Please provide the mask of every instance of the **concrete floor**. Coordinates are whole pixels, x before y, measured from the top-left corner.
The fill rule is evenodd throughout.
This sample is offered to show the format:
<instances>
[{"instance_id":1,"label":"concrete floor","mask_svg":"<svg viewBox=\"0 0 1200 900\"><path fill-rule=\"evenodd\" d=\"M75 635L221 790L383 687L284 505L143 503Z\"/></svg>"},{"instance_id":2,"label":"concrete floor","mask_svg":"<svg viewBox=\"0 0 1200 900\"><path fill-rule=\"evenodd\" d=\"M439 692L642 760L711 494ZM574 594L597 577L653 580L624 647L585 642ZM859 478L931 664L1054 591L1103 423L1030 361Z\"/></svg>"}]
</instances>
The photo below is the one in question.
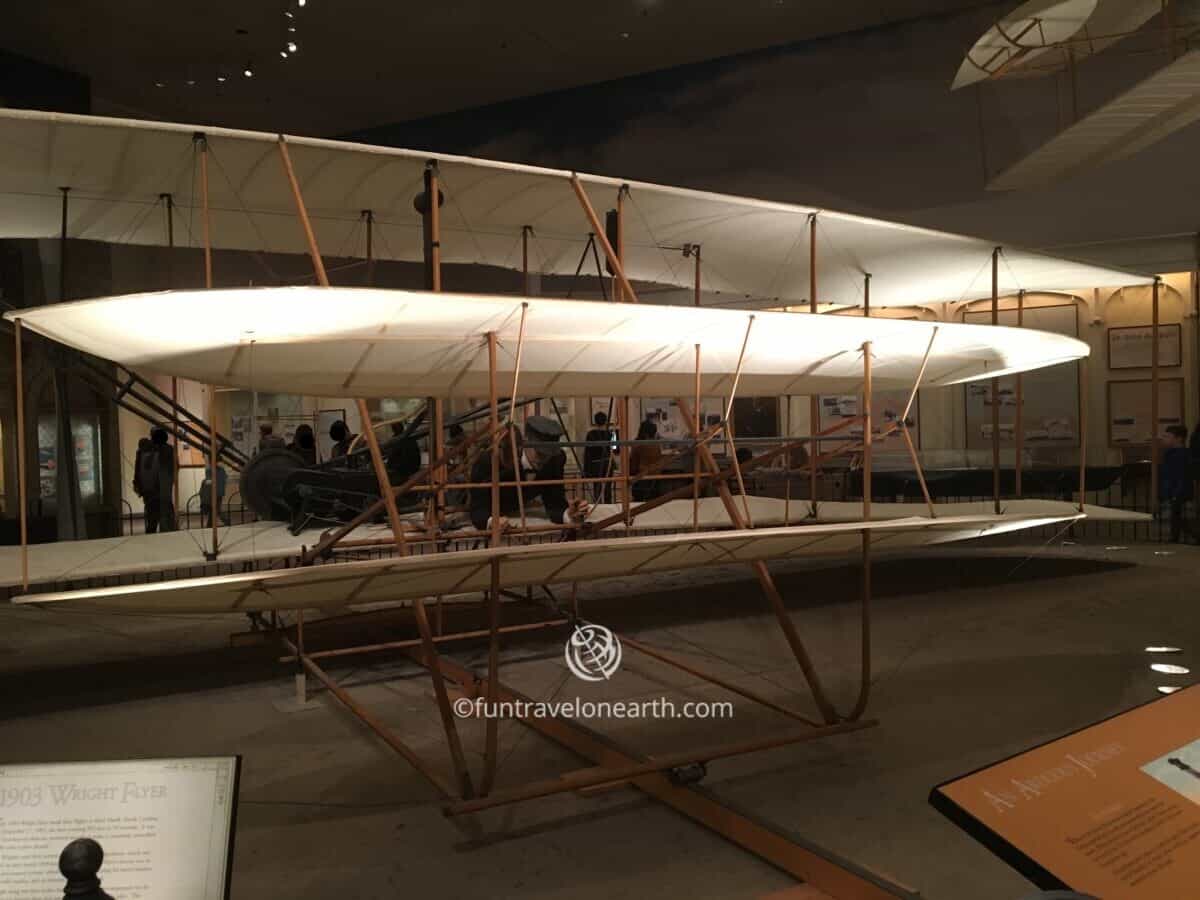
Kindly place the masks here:
<instances>
[{"instance_id":1,"label":"concrete floor","mask_svg":"<svg viewBox=\"0 0 1200 900\"><path fill-rule=\"evenodd\" d=\"M653 896L755 898L791 883L775 869L631 790L562 795L485 813L473 823L443 818L433 789L325 694L310 711L283 712L292 679L267 650L227 650L227 635L244 627L239 617L176 618L82 614L0 606L0 762L241 753L244 757L232 897L387 898L399 896L616 898ZM1169 677L1151 674L1143 646L1166 643L1184 647L1183 665L1200 664L1200 619L1194 612L1200 548L1136 544L1114 550L1101 539L1082 545L961 549L875 565L873 714L882 724L873 730L711 763L705 785L719 797L827 848L892 876L934 900L1017 900L1031 886L927 806L932 785L1145 700ZM797 708L806 706L799 674L755 584L741 567L663 577L618 579L580 589L584 614ZM815 570L777 566L780 585L839 706L848 709L857 690L857 572L844 568ZM558 640L507 644L504 681L534 697L727 699L730 695L628 650L620 673L604 685L588 685L566 675ZM428 681L399 661L363 658L335 670L361 700L414 745L442 762L447 759ZM649 753L786 729L789 721L736 697L733 721L589 722L591 726ZM515 723L501 726L500 787L580 766L579 761ZM472 721L461 728L470 760L478 771L483 729ZM480 647L453 654L465 664L482 664Z\"/></svg>"}]
</instances>

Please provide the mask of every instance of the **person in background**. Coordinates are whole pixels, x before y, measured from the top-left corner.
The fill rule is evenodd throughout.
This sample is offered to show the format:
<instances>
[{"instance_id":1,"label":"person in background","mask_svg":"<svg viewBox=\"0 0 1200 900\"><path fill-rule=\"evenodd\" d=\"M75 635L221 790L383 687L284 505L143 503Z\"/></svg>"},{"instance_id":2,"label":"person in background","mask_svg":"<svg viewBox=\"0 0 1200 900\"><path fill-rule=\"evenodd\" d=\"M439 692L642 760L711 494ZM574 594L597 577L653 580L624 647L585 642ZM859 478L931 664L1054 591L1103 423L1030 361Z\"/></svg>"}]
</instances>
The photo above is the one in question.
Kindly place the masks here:
<instances>
[{"instance_id":1,"label":"person in background","mask_svg":"<svg viewBox=\"0 0 1200 900\"><path fill-rule=\"evenodd\" d=\"M1179 425L1171 425L1166 429L1159 469L1159 502L1168 504L1170 511L1170 542L1179 542L1185 532L1190 540L1198 540L1191 523L1186 517L1186 504L1194 494L1189 462L1190 453L1187 447L1188 433L1186 427Z\"/></svg>"},{"instance_id":2,"label":"person in background","mask_svg":"<svg viewBox=\"0 0 1200 900\"><path fill-rule=\"evenodd\" d=\"M356 435L352 434L344 421L338 420L331 424L329 431L329 436L334 443L331 452L331 458L336 459L345 456Z\"/></svg>"},{"instance_id":3,"label":"person in background","mask_svg":"<svg viewBox=\"0 0 1200 900\"><path fill-rule=\"evenodd\" d=\"M616 473L615 459L616 449L613 445L614 433L609 425L606 413L597 411L593 418L593 428L586 433L585 440L587 444L584 451L583 464L585 477L603 479ZM612 503L613 485L611 481L596 481L592 487L592 497L595 502Z\"/></svg>"},{"instance_id":4,"label":"person in background","mask_svg":"<svg viewBox=\"0 0 1200 900\"><path fill-rule=\"evenodd\" d=\"M292 443L288 445L287 449L302 457L307 465L316 465L316 448L315 437L312 427L307 424L300 424L296 429Z\"/></svg>"},{"instance_id":5,"label":"person in background","mask_svg":"<svg viewBox=\"0 0 1200 900\"><path fill-rule=\"evenodd\" d=\"M285 449L287 444L283 437L273 433L273 425L267 421L259 424L260 438L258 448L258 452L262 452L269 449Z\"/></svg>"},{"instance_id":6,"label":"person in background","mask_svg":"<svg viewBox=\"0 0 1200 900\"><path fill-rule=\"evenodd\" d=\"M153 519L156 529L158 513L157 508L152 511L147 500L147 493L149 486L143 479L143 464L153 452L153 445L149 437L144 437L139 440L133 466L133 475L132 484L135 494L143 501L145 529L147 533L151 533L150 523ZM155 490L155 504L157 501L157 493Z\"/></svg>"},{"instance_id":7,"label":"person in background","mask_svg":"<svg viewBox=\"0 0 1200 900\"><path fill-rule=\"evenodd\" d=\"M150 432L150 446L143 451L140 442L136 478L144 504L145 533L176 531L173 491L175 474L174 448L169 443L167 430L157 425Z\"/></svg>"},{"instance_id":8,"label":"person in background","mask_svg":"<svg viewBox=\"0 0 1200 900\"><path fill-rule=\"evenodd\" d=\"M631 449L629 461L630 476L634 478L657 471L661 467L663 452L659 445L638 443ZM659 492L659 483L654 480L634 481L632 488L633 498L639 501L653 499ZM647 418L640 425L636 437L637 441L652 441L658 438L657 424Z\"/></svg>"},{"instance_id":9,"label":"person in background","mask_svg":"<svg viewBox=\"0 0 1200 900\"><path fill-rule=\"evenodd\" d=\"M212 523L211 506L212 498L211 463L206 463L204 471L204 477L199 490L200 507L202 527L210 527ZM216 482L218 515L223 525L230 525L228 514L223 505L227 482L227 474L225 468L218 463Z\"/></svg>"}]
</instances>

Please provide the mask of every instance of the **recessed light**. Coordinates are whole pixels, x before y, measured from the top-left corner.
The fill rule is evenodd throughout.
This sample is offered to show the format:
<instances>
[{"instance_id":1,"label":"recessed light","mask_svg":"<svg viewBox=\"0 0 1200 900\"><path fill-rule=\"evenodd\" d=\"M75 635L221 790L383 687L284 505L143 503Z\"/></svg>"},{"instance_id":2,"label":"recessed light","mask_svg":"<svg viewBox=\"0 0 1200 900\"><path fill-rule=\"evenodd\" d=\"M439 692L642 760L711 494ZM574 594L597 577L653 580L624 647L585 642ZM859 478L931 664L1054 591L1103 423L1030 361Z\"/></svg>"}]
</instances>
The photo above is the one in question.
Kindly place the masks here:
<instances>
[{"instance_id":1,"label":"recessed light","mask_svg":"<svg viewBox=\"0 0 1200 900\"><path fill-rule=\"evenodd\" d=\"M247 65L242 74L247 78L252 78L254 73L252 67L249 65Z\"/></svg>"},{"instance_id":2,"label":"recessed light","mask_svg":"<svg viewBox=\"0 0 1200 900\"><path fill-rule=\"evenodd\" d=\"M1182 652L1181 648L1171 646L1160 645L1156 646L1147 646L1144 651L1148 653L1167 654L1174 654Z\"/></svg>"},{"instance_id":3,"label":"recessed light","mask_svg":"<svg viewBox=\"0 0 1200 900\"><path fill-rule=\"evenodd\" d=\"M1164 674L1189 674L1190 670L1186 667L1177 665L1157 663L1150 666L1153 671Z\"/></svg>"},{"instance_id":4,"label":"recessed light","mask_svg":"<svg viewBox=\"0 0 1200 900\"><path fill-rule=\"evenodd\" d=\"M188 79L185 83L189 86L194 86L196 82L194 79Z\"/></svg>"},{"instance_id":5,"label":"recessed light","mask_svg":"<svg viewBox=\"0 0 1200 900\"><path fill-rule=\"evenodd\" d=\"M290 25L286 30L290 33L295 33L297 30L295 26L294 25Z\"/></svg>"},{"instance_id":6,"label":"recessed light","mask_svg":"<svg viewBox=\"0 0 1200 900\"><path fill-rule=\"evenodd\" d=\"M623 31L618 34L623 39L628 39L631 35L631 33L627 31Z\"/></svg>"},{"instance_id":7,"label":"recessed light","mask_svg":"<svg viewBox=\"0 0 1200 900\"><path fill-rule=\"evenodd\" d=\"M288 52L285 50L281 50L280 53L281 58L286 59L288 58Z\"/></svg>"},{"instance_id":8,"label":"recessed light","mask_svg":"<svg viewBox=\"0 0 1200 900\"><path fill-rule=\"evenodd\" d=\"M1158 686L1156 689L1159 693L1168 695L1176 692L1180 690L1181 688L1177 686Z\"/></svg>"},{"instance_id":9,"label":"recessed light","mask_svg":"<svg viewBox=\"0 0 1200 900\"><path fill-rule=\"evenodd\" d=\"M216 79L218 83L224 83L227 79L225 75L218 75Z\"/></svg>"},{"instance_id":10,"label":"recessed light","mask_svg":"<svg viewBox=\"0 0 1200 900\"><path fill-rule=\"evenodd\" d=\"M302 8L306 6L306 4L307 0L297 0L297 5Z\"/></svg>"},{"instance_id":11,"label":"recessed light","mask_svg":"<svg viewBox=\"0 0 1200 900\"><path fill-rule=\"evenodd\" d=\"M156 88L163 88L165 85L165 83L161 81L157 81L154 83Z\"/></svg>"},{"instance_id":12,"label":"recessed light","mask_svg":"<svg viewBox=\"0 0 1200 900\"><path fill-rule=\"evenodd\" d=\"M289 11L285 11L285 16L290 19L294 18L293 12Z\"/></svg>"},{"instance_id":13,"label":"recessed light","mask_svg":"<svg viewBox=\"0 0 1200 900\"><path fill-rule=\"evenodd\" d=\"M298 44L294 41L289 41L287 45L287 51L290 53L296 53L298 50Z\"/></svg>"}]
</instances>

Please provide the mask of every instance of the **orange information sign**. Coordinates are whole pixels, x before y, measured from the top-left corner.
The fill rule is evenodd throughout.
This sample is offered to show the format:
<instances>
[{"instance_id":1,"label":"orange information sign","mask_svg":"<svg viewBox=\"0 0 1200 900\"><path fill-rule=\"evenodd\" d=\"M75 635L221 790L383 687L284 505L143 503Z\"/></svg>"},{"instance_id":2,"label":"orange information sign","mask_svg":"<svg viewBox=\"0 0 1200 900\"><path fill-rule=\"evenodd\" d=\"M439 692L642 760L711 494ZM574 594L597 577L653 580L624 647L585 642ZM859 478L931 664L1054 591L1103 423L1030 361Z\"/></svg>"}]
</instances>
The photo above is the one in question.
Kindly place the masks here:
<instances>
[{"instance_id":1,"label":"orange information sign","mask_svg":"<svg viewBox=\"0 0 1200 900\"><path fill-rule=\"evenodd\" d=\"M939 786L930 793L932 805L1043 889L1071 889L1111 900L1141 900L1200 897L1200 685L1170 695Z\"/></svg>"}]
</instances>

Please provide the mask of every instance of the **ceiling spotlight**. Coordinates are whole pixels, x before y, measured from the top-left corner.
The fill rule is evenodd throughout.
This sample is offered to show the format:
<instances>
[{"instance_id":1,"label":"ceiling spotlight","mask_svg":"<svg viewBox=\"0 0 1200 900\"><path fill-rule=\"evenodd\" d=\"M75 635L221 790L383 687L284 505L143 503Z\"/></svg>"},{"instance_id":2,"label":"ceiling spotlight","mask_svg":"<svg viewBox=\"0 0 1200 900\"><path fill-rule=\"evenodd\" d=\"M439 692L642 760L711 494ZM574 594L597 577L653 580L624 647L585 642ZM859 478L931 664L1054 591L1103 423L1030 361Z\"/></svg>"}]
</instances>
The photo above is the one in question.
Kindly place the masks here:
<instances>
[{"instance_id":1,"label":"ceiling spotlight","mask_svg":"<svg viewBox=\"0 0 1200 900\"><path fill-rule=\"evenodd\" d=\"M1180 675L1189 674L1190 670L1186 667L1177 665L1157 663L1150 666L1153 671L1163 674L1176 674Z\"/></svg>"},{"instance_id":2,"label":"ceiling spotlight","mask_svg":"<svg viewBox=\"0 0 1200 900\"><path fill-rule=\"evenodd\" d=\"M287 27L287 31L290 33L295 33L297 30L295 26L291 25Z\"/></svg>"},{"instance_id":3,"label":"ceiling spotlight","mask_svg":"<svg viewBox=\"0 0 1200 900\"><path fill-rule=\"evenodd\" d=\"M252 78L254 74L251 64L247 64L243 71L243 75L247 78Z\"/></svg>"},{"instance_id":4,"label":"ceiling spotlight","mask_svg":"<svg viewBox=\"0 0 1200 900\"><path fill-rule=\"evenodd\" d=\"M285 16L290 19L294 18L294 14L290 11L285 11Z\"/></svg>"},{"instance_id":5,"label":"ceiling spotlight","mask_svg":"<svg viewBox=\"0 0 1200 900\"><path fill-rule=\"evenodd\" d=\"M165 85L165 83L161 81L157 81L154 83L156 88L163 88Z\"/></svg>"},{"instance_id":6,"label":"ceiling spotlight","mask_svg":"<svg viewBox=\"0 0 1200 900\"><path fill-rule=\"evenodd\" d=\"M188 79L185 83L189 86L194 86L195 84L196 83L194 79Z\"/></svg>"},{"instance_id":7,"label":"ceiling spotlight","mask_svg":"<svg viewBox=\"0 0 1200 900\"><path fill-rule=\"evenodd\" d=\"M1180 690L1181 688L1177 686L1159 686L1156 688L1159 693L1168 695L1176 692Z\"/></svg>"},{"instance_id":8,"label":"ceiling spotlight","mask_svg":"<svg viewBox=\"0 0 1200 900\"><path fill-rule=\"evenodd\" d=\"M288 58L288 51L286 50L281 50L280 53L281 58L286 59Z\"/></svg>"},{"instance_id":9,"label":"ceiling spotlight","mask_svg":"<svg viewBox=\"0 0 1200 900\"><path fill-rule=\"evenodd\" d=\"M298 50L298 44L294 41L289 41L287 44L287 48L288 52L292 53L296 53Z\"/></svg>"},{"instance_id":10,"label":"ceiling spotlight","mask_svg":"<svg viewBox=\"0 0 1200 900\"><path fill-rule=\"evenodd\" d=\"M631 35L631 33L627 31L623 31L619 33L619 37L623 39L628 39Z\"/></svg>"},{"instance_id":11,"label":"ceiling spotlight","mask_svg":"<svg viewBox=\"0 0 1200 900\"><path fill-rule=\"evenodd\" d=\"M306 4L307 0L297 0L297 5L302 8L306 6Z\"/></svg>"},{"instance_id":12,"label":"ceiling spotlight","mask_svg":"<svg viewBox=\"0 0 1200 900\"><path fill-rule=\"evenodd\" d=\"M221 74L219 74L216 79L218 83L224 83L227 79L225 75Z\"/></svg>"}]
</instances>

